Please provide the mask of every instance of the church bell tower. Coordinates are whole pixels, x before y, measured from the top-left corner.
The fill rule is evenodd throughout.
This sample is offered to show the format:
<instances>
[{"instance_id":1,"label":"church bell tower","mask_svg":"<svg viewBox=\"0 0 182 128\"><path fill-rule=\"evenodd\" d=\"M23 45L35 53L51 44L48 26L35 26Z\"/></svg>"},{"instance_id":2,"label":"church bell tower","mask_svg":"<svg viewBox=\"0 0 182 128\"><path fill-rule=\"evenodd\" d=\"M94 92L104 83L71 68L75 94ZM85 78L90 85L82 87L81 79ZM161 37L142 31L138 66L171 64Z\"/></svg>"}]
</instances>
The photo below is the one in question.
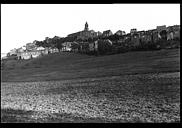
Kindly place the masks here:
<instances>
[{"instance_id":1,"label":"church bell tower","mask_svg":"<svg viewBox=\"0 0 182 128\"><path fill-rule=\"evenodd\" d=\"M84 30L86 31L90 30L88 28L88 23L86 21Z\"/></svg>"}]
</instances>

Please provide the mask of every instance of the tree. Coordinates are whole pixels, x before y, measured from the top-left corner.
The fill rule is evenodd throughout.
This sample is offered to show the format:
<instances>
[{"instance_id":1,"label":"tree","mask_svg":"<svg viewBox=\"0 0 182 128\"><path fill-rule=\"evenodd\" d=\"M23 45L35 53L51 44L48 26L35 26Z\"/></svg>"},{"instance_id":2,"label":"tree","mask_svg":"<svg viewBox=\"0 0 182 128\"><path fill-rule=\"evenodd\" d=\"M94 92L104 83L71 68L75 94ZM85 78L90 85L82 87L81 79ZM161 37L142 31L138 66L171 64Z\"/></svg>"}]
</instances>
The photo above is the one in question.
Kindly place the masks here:
<instances>
[{"instance_id":1,"label":"tree","mask_svg":"<svg viewBox=\"0 0 182 128\"><path fill-rule=\"evenodd\" d=\"M93 39L92 38L88 38L87 41L89 42L93 42Z\"/></svg>"},{"instance_id":2,"label":"tree","mask_svg":"<svg viewBox=\"0 0 182 128\"><path fill-rule=\"evenodd\" d=\"M71 44L71 49L75 50L78 49L79 49L80 45L78 43L74 42Z\"/></svg>"},{"instance_id":3,"label":"tree","mask_svg":"<svg viewBox=\"0 0 182 128\"><path fill-rule=\"evenodd\" d=\"M167 31L165 30L163 30L159 33L160 35L163 40L167 40Z\"/></svg>"},{"instance_id":4,"label":"tree","mask_svg":"<svg viewBox=\"0 0 182 128\"><path fill-rule=\"evenodd\" d=\"M56 49L57 47L59 51L60 53L60 51L63 47L63 45L62 45L64 42L64 38L59 38L61 39L57 39L55 43Z\"/></svg>"},{"instance_id":5,"label":"tree","mask_svg":"<svg viewBox=\"0 0 182 128\"><path fill-rule=\"evenodd\" d=\"M98 43L98 50L100 54L105 54L112 51L112 45L109 41L105 40L99 40Z\"/></svg>"},{"instance_id":6,"label":"tree","mask_svg":"<svg viewBox=\"0 0 182 128\"><path fill-rule=\"evenodd\" d=\"M76 39L77 42L81 42L84 41L80 38Z\"/></svg>"},{"instance_id":7,"label":"tree","mask_svg":"<svg viewBox=\"0 0 182 128\"><path fill-rule=\"evenodd\" d=\"M38 46L46 47L50 47L51 45L51 43L47 43L44 39L44 41L37 41L36 44Z\"/></svg>"},{"instance_id":8,"label":"tree","mask_svg":"<svg viewBox=\"0 0 182 128\"><path fill-rule=\"evenodd\" d=\"M37 40L36 45L40 47L41 45L43 48L43 41L38 41Z\"/></svg>"},{"instance_id":9,"label":"tree","mask_svg":"<svg viewBox=\"0 0 182 128\"><path fill-rule=\"evenodd\" d=\"M65 37L64 40L66 42L71 42L75 41L77 37Z\"/></svg>"},{"instance_id":10,"label":"tree","mask_svg":"<svg viewBox=\"0 0 182 128\"><path fill-rule=\"evenodd\" d=\"M115 41L119 40L120 36L115 34L108 37L108 39L112 41Z\"/></svg>"}]
</instances>

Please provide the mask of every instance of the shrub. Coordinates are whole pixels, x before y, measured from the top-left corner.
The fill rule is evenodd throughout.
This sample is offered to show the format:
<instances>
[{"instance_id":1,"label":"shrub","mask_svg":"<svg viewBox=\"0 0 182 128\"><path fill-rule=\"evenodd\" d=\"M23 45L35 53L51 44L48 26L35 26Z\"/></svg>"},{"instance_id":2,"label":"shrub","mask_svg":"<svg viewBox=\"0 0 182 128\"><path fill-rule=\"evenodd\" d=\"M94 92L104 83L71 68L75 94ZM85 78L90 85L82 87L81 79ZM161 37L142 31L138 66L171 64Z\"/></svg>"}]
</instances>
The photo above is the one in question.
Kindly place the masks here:
<instances>
[{"instance_id":1,"label":"shrub","mask_svg":"<svg viewBox=\"0 0 182 128\"><path fill-rule=\"evenodd\" d=\"M110 42L103 40L99 40L98 43L98 48L99 54L105 54L109 52L112 52L112 44L110 44Z\"/></svg>"}]
</instances>

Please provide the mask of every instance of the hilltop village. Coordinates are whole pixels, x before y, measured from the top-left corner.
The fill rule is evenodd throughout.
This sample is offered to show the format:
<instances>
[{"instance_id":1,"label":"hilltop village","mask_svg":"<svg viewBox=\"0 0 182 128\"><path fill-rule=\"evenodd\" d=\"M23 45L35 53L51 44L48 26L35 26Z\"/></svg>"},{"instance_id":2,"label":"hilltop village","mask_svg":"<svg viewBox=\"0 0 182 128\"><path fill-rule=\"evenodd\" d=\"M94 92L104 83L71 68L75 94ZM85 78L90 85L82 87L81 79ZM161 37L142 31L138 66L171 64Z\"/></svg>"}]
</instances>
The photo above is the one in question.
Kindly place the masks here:
<instances>
[{"instance_id":1,"label":"hilltop village","mask_svg":"<svg viewBox=\"0 0 182 128\"><path fill-rule=\"evenodd\" d=\"M7 54L3 59L19 59L17 60L26 59L30 59L40 57L47 54L58 52L74 52L78 53L96 55L111 54L115 54L129 51L134 50L152 50L166 48L175 48L180 47L180 25L168 26L167 28L166 25L161 26L157 26L156 29L149 30L145 31L139 31L138 32L136 28L131 29L129 34L124 31L120 30L113 34L111 30L107 30L102 32L96 32L93 30L89 30L88 23L86 22L83 30L81 31L70 34L66 37L63 37L55 36L52 38L47 37L42 41L38 41L36 40L31 43L27 43L26 45L19 48L15 48L13 49L9 52Z\"/></svg>"}]
</instances>

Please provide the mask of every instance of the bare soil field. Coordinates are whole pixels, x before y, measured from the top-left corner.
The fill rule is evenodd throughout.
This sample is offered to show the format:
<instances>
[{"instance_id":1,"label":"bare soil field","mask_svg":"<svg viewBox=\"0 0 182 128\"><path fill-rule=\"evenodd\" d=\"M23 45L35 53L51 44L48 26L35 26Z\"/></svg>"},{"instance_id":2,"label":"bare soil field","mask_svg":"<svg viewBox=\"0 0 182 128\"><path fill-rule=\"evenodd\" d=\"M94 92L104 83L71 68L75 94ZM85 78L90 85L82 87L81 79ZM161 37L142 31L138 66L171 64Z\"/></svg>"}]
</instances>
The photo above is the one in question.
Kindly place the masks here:
<instances>
[{"instance_id":1,"label":"bare soil field","mask_svg":"<svg viewBox=\"0 0 182 128\"><path fill-rule=\"evenodd\" d=\"M40 67L46 65L45 63L40 66L36 73L32 72L36 71L30 63L38 63L38 61L25 61L28 66L33 68L31 72L27 69L22 69L23 73L27 72L28 75L23 74L19 71L25 62L20 62L19 67L15 65L16 69L11 69L5 68L2 72L4 82L1 82L1 122L7 123L11 122L22 123L56 123L67 122L82 123L86 122L99 123L119 123L134 123L138 122L147 123L152 122L156 123L167 122L180 122L180 79L179 52L178 48L173 50L169 50L149 52L133 52L117 56L115 55L100 57L79 58L71 60L75 63L68 63L70 60L65 59L64 63L62 62L55 62L51 71L51 66L47 66L48 68L43 71ZM39 77L47 71L49 74L49 79L44 79L46 76ZM61 64L62 73L59 68L56 73L55 67ZM66 75L68 79L64 76L65 71L63 65L66 65L67 73ZM11 70L14 75L20 75L18 79L18 76L8 75ZM55 80L51 79L54 75L58 75ZM37 77L29 77L37 74L40 71ZM80 70L76 69L80 66ZM25 80L19 79L23 77Z\"/></svg>"},{"instance_id":2,"label":"bare soil field","mask_svg":"<svg viewBox=\"0 0 182 128\"><path fill-rule=\"evenodd\" d=\"M1 88L1 121L4 122L180 122L180 85L179 72L174 73L169 73L137 75L116 76L109 79L107 78L87 80L69 80L65 81L33 82L2 83Z\"/></svg>"}]
</instances>

